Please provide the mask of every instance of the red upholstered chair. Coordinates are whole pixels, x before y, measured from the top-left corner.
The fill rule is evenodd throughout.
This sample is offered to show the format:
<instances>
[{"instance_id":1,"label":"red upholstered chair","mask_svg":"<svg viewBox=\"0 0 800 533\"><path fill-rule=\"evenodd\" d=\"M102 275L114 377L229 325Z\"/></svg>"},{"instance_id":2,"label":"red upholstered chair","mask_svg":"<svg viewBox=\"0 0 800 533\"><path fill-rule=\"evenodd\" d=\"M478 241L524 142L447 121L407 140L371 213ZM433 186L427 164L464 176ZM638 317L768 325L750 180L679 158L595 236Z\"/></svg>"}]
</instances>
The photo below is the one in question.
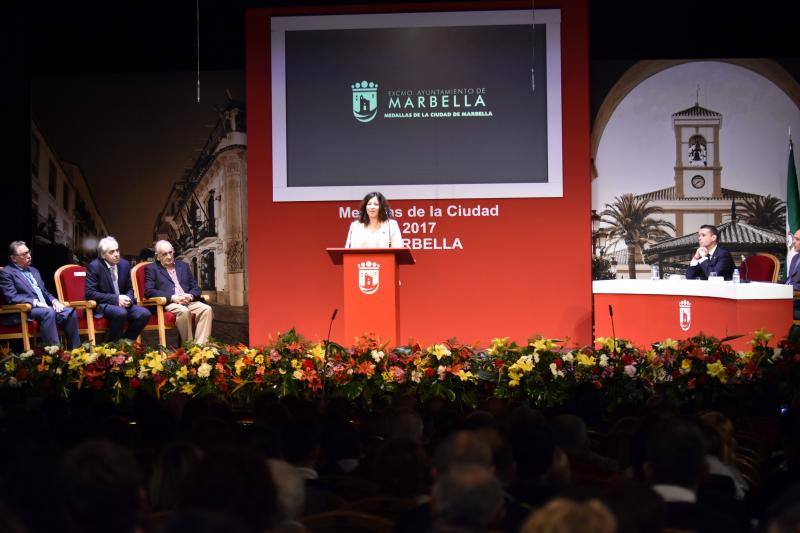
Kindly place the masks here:
<instances>
[{"instance_id":1,"label":"red upholstered chair","mask_svg":"<svg viewBox=\"0 0 800 533\"><path fill-rule=\"evenodd\" d=\"M87 336L92 347L96 344L96 334L106 331L108 327L108 321L104 318L94 318L93 311L97 303L93 300L85 300L86 268L80 265L71 264L62 266L55 272L54 276L58 299L66 305L74 308L77 315L79 334Z\"/></svg>"},{"instance_id":2,"label":"red upholstered chair","mask_svg":"<svg viewBox=\"0 0 800 533\"><path fill-rule=\"evenodd\" d=\"M745 259L739 268L742 279L746 279L752 281L776 283L778 278L780 267L780 262L776 256L766 253L758 253Z\"/></svg>"},{"instance_id":3,"label":"red upholstered chair","mask_svg":"<svg viewBox=\"0 0 800 533\"><path fill-rule=\"evenodd\" d=\"M28 321L28 314L31 309L31 304L8 304L5 299L4 295L0 291L0 339L21 339L24 351L31 350L31 339L35 342L39 332L39 326L37 321ZM2 318L15 314L19 314L20 324L10 325L2 325ZM4 268L0 266L0 271Z\"/></svg>"},{"instance_id":4,"label":"red upholstered chair","mask_svg":"<svg viewBox=\"0 0 800 533\"><path fill-rule=\"evenodd\" d=\"M132 283L135 296L139 305L150 308L152 314L151 318L145 328L145 330L158 330L159 341L160 346L166 346L166 330L175 328L176 318L174 314L163 309L168 303L165 297L144 298L145 278L145 267L149 264L146 262L142 262L133 266L131 272ZM155 312L152 312L154 307Z\"/></svg>"}]
</instances>

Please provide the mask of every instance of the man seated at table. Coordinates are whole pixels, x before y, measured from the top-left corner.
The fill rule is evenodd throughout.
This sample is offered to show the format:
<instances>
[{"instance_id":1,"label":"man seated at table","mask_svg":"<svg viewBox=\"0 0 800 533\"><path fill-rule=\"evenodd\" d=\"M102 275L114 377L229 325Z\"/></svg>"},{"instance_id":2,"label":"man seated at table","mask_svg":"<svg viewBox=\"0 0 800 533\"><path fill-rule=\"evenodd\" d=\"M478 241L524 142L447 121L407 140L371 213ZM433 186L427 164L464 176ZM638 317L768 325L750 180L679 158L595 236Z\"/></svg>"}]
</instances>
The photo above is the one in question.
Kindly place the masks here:
<instances>
[{"instance_id":1,"label":"man seated at table","mask_svg":"<svg viewBox=\"0 0 800 533\"><path fill-rule=\"evenodd\" d=\"M725 249L718 245L719 231L715 225L702 225L698 232L698 240L699 246L692 259L689 267L686 272L686 279L701 279L705 280L714 275L730 280L735 267L731 254Z\"/></svg>"},{"instance_id":2,"label":"man seated at table","mask_svg":"<svg viewBox=\"0 0 800 533\"><path fill-rule=\"evenodd\" d=\"M800 291L800 229L793 234L793 246L795 253L790 262L787 277L785 284L793 286L794 291ZM794 299L794 319L800 319L800 299Z\"/></svg>"}]
</instances>

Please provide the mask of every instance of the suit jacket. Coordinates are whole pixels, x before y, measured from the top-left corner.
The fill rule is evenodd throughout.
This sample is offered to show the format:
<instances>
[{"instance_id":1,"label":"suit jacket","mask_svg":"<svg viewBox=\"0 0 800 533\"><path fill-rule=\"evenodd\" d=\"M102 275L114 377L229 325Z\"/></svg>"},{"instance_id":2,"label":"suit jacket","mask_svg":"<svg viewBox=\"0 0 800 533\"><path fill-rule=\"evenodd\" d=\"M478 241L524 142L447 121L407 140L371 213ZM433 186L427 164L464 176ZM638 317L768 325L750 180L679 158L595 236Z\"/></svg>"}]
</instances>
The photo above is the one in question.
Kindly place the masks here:
<instances>
[{"instance_id":1,"label":"suit jacket","mask_svg":"<svg viewBox=\"0 0 800 533\"><path fill-rule=\"evenodd\" d=\"M791 284L794 290L800 290L800 266L798 266L798 261L800 261L800 253L796 253L792 258L789 269L786 284Z\"/></svg>"},{"instance_id":2,"label":"suit jacket","mask_svg":"<svg viewBox=\"0 0 800 533\"><path fill-rule=\"evenodd\" d=\"M686 279L708 279L709 273L713 272L727 280L731 280L735 266L733 259L730 253L725 249L718 245L710 258L694 266L690 266L686 272Z\"/></svg>"},{"instance_id":3,"label":"suit jacket","mask_svg":"<svg viewBox=\"0 0 800 533\"><path fill-rule=\"evenodd\" d=\"M175 293L175 285L166 269L157 261L147 265L145 268L145 297L165 297L169 303L172 297ZM192 295L195 301L200 300L201 295L201 291L191 272L189 265L183 261L175 260L175 268L178 280L184 292Z\"/></svg>"},{"instance_id":4,"label":"suit jacket","mask_svg":"<svg viewBox=\"0 0 800 533\"><path fill-rule=\"evenodd\" d=\"M9 304L18 304L25 303L33 305L33 301L38 298L30 282L20 269L15 264L8 264L0 273L0 290ZM52 301L56 299L51 293L49 293L41 276L37 269L29 266L29 270L38 284L46 301L47 305L52 306Z\"/></svg>"},{"instance_id":5,"label":"suit jacket","mask_svg":"<svg viewBox=\"0 0 800 533\"><path fill-rule=\"evenodd\" d=\"M114 291L113 282L110 270L105 261L100 258L96 258L87 265L85 292L85 299L98 301L98 310L102 312L104 305L118 305L118 296ZM131 268L129 262L123 258L117 266L119 294L127 295L135 305L136 301L131 280Z\"/></svg>"}]
</instances>

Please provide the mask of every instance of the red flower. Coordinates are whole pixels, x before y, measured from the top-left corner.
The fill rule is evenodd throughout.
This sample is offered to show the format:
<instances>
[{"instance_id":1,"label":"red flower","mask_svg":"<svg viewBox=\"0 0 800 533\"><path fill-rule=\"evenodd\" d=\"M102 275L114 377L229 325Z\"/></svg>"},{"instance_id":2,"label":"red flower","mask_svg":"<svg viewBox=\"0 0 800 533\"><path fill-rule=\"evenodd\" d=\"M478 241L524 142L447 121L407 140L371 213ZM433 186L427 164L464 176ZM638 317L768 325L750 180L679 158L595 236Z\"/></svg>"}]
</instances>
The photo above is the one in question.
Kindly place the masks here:
<instances>
[{"instance_id":1,"label":"red flower","mask_svg":"<svg viewBox=\"0 0 800 533\"><path fill-rule=\"evenodd\" d=\"M314 369L314 365L313 361L309 359L305 359L302 363L302 367L307 371L315 370Z\"/></svg>"},{"instance_id":2,"label":"red flower","mask_svg":"<svg viewBox=\"0 0 800 533\"><path fill-rule=\"evenodd\" d=\"M229 360L228 356L226 355L220 355L218 359L218 362L223 365L227 364Z\"/></svg>"},{"instance_id":3,"label":"red flower","mask_svg":"<svg viewBox=\"0 0 800 533\"><path fill-rule=\"evenodd\" d=\"M154 383L159 384L165 381L165 377L160 374L156 373L157 374L153 374L152 378L154 382Z\"/></svg>"},{"instance_id":4,"label":"red flower","mask_svg":"<svg viewBox=\"0 0 800 533\"><path fill-rule=\"evenodd\" d=\"M690 390L692 390L696 388L696 383L695 378L692 378L688 380L687 384L687 388Z\"/></svg>"},{"instance_id":5,"label":"red flower","mask_svg":"<svg viewBox=\"0 0 800 533\"><path fill-rule=\"evenodd\" d=\"M629 365L633 363L633 359L630 355L624 354L621 358L622 363L625 365Z\"/></svg>"},{"instance_id":6,"label":"red flower","mask_svg":"<svg viewBox=\"0 0 800 533\"><path fill-rule=\"evenodd\" d=\"M494 364L496 368L502 368L504 365L505 364L503 360L498 358L494 360Z\"/></svg>"},{"instance_id":7,"label":"red flower","mask_svg":"<svg viewBox=\"0 0 800 533\"><path fill-rule=\"evenodd\" d=\"M424 372L425 377L432 377L436 374L433 368L429 367L427 367Z\"/></svg>"},{"instance_id":8,"label":"red flower","mask_svg":"<svg viewBox=\"0 0 800 533\"><path fill-rule=\"evenodd\" d=\"M135 378L131 378L130 383L129 381L131 387L135 389L140 387L141 383L139 379L134 377Z\"/></svg>"},{"instance_id":9,"label":"red flower","mask_svg":"<svg viewBox=\"0 0 800 533\"><path fill-rule=\"evenodd\" d=\"M189 363L190 359L185 353L182 353L176 356L178 361L181 365L185 365Z\"/></svg>"}]
</instances>

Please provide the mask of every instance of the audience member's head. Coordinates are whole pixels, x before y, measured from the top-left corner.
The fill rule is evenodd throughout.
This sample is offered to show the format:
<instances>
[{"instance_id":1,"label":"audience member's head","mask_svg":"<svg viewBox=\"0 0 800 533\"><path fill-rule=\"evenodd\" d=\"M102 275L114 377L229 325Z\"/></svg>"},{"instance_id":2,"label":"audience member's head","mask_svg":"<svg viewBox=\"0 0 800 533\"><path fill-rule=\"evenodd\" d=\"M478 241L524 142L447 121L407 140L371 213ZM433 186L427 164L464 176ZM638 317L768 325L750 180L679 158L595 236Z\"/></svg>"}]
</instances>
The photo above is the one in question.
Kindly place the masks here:
<instances>
[{"instance_id":1,"label":"audience member's head","mask_svg":"<svg viewBox=\"0 0 800 533\"><path fill-rule=\"evenodd\" d=\"M65 529L78 532L87 532L132 531L140 522L140 515L143 505L143 489L139 473L139 468L131 452L120 446L104 441L87 441L72 449L64 456L59 474L61 497L64 513Z\"/></svg>"},{"instance_id":2,"label":"audience member's head","mask_svg":"<svg viewBox=\"0 0 800 533\"><path fill-rule=\"evenodd\" d=\"M278 512L277 492L267 463L259 454L247 448L238 446L211 447L188 474L180 505L182 509L196 508L223 512L236 517L252 531L262 531L272 526L276 520Z\"/></svg>"},{"instance_id":3,"label":"audience member's head","mask_svg":"<svg viewBox=\"0 0 800 533\"><path fill-rule=\"evenodd\" d=\"M646 462L644 466L646 474L652 484L675 485L693 490L696 490L707 470L705 455L705 442L702 434L696 425L686 420L676 419L664 421L654 428L647 445Z\"/></svg>"},{"instance_id":4,"label":"audience member's head","mask_svg":"<svg viewBox=\"0 0 800 533\"><path fill-rule=\"evenodd\" d=\"M734 446L733 438L734 436L734 427L732 421L722 413L715 411L702 414L701 419L709 455L715 456L722 461L729 464L733 464Z\"/></svg>"},{"instance_id":5,"label":"audience member's head","mask_svg":"<svg viewBox=\"0 0 800 533\"><path fill-rule=\"evenodd\" d=\"M545 426L519 425L512 426L509 437L510 443L516 466L516 472L518 477L530 480L541 480L553 465L556 450L552 432Z\"/></svg>"},{"instance_id":6,"label":"audience member's head","mask_svg":"<svg viewBox=\"0 0 800 533\"><path fill-rule=\"evenodd\" d=\"M407 408L403 408L398 410L391 416L391 420L388 426L387 440L399 438L404 438L412 440L418 443L423 443L424 426L422 418L416 411Z\"/></svg>"},{"instance_id":7,"label":"audience member's head","mask_svg":"<svg viewBox=\"0 0 800 533\"><path fill-rule=\"evenodd\" d=\"M623 482L609 485L604 489L601 499L614 514L617 520L619 533L660 533L664 527L665 513L665 504L661 496L648 486L637 482Z\"/></svg>"},{"instance_id":8,"label":"audience member's head","mask_svg":"<svg viewBox=\"0 0 800 533\"><path fill-rule=\"evenodd\" d=\"M315 467L320 455L321 433L319 423L317 419L294 418L287 424L284 435L284 458L290 463L296 466L311 467Z\"/></svg>"},{"instance_id":9,"label":"audience member's head","mask_svg":"<svg viewBox=\"0 0 800 533\"><path fill-rule=\"evenodd\" d=\"M200 452L195 446L187 442L172 442L164 446L155 461L148 483L148 492L151 510L156 512L173 510L177 508L186 476L194 467L200 459Z\"/></svg>"},{"instance_id":10,"label":"audience member's head","mask_svg":"<svg viewBox=\"0 0 800 533\"><path fill-rule=\"evenodd\" d=\"M158 531L158 533L250 533L253 531L245 527L238 518L224 512L198 509L188 509L175 512Z\"/></svg>"},{"instance_id":11,"label":"audience member's head","mask_svg":"<svg viewBox=\"0 0 800 533\"><path fill-rule=\"evenodd\" d=\"M768 523L767 533L797 533L800 529L800 484L798 484L787 493L782 496L779 501L771 507L770 514L772 516Z\"/></svg>"},{"instance_id":12,"label":"audience member's head","mask_svg":"<svg viewBox=\"0 0 800 533\"><path fill-rule=\"evenodd\" d=\"M415 497L428 492L429 484L428 474L429 470L427 458L420 444L410 439L397 438L388 441L378 449L371 469L373 481L378 485L382 494L398 497Z\"/></svg>"},{"instance_id":13,"label":"audience member's head","mask_svg":"<svg viewBox=\"0 0 800 533\"><path fill-rule=\"evenodd\" d=\"M432 502L435 523L445 529L449 527L476 528L484 528L502 517L504 506L504 494L501 484L490 469L476 464L466 464L453 467L437 479L433 487Z\"/></svg>"},{"instance_id":14,"label":"audience member's head","mask_svg":"<svg viewBox=\"0 0 800 533\"><path fill-rule=\"evenodd\" d=\"M578 416L571 414L562 414L554 417L550 423L556 445L569 454L580 451L586 448L587 444L587 428L585 422Z\"/></svg>"},{"instance_id":15,"label":"audience member's head","mask_svg":"<svg viewBox=\"0 0 800 533\"><path fill-rule=\"evenodd\" d=\"M561 498L557 498L532 513L520 529L521 533L616 533L617 527L615 518L611 512L603 503L595 499L579 502Z\"/></svg>"},{"instance_id":16,"label":"audience member's head","mask_svg":"<svg viewBox=\"0 0 800 533\"><path fill-rule=\"evenodd\" d=\"M475 432L461 431L451 435L437 447L434 462L435 475L439 476L456 466L475 465L492 468L492 450L489 444L480 438Z\"/></svg>"}]
</instances>

